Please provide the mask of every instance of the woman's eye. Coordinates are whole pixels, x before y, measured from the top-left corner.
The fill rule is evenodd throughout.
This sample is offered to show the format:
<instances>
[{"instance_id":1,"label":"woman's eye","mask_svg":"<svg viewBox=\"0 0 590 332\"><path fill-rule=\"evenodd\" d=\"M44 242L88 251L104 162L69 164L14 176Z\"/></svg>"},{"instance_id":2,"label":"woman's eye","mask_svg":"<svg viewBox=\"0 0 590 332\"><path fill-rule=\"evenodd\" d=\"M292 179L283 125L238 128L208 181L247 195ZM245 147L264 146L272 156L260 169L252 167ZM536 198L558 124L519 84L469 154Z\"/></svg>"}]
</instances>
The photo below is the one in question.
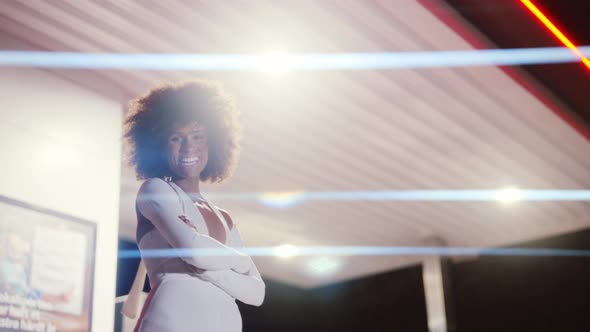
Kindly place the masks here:
<instances>
[{"instance_id":1,"label":"woman's eye","mask_svg":"<svg viewBox=\"0 0 590 332\"><path fill-rule=\"evenodd\" d=\"M170 138L170 141L173 142L178 142L182 141L182 138L178 136L174 136Z\"/></svg>"}]
</instances>

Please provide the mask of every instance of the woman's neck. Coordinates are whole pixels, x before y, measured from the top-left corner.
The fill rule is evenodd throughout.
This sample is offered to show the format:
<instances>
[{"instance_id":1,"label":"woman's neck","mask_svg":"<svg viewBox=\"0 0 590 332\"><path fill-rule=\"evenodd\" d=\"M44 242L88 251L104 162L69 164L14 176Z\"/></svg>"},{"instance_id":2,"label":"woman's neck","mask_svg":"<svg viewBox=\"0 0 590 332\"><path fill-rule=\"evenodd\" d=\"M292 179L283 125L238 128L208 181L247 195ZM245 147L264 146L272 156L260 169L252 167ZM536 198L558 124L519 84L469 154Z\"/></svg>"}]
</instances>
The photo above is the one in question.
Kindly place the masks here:
<instances>
[{"instance_id":1,"label":"woman's neck","mask_svg":"<svg viewBox=\"0 0 590 332\"><path fill-rule=\"evenodd\" d=\"M180 179L173 181L185 192L191 194L200 194L200 190L199 185L200 181L199 178L183 178L185 179Z\"/></svg>"}]
</instances>

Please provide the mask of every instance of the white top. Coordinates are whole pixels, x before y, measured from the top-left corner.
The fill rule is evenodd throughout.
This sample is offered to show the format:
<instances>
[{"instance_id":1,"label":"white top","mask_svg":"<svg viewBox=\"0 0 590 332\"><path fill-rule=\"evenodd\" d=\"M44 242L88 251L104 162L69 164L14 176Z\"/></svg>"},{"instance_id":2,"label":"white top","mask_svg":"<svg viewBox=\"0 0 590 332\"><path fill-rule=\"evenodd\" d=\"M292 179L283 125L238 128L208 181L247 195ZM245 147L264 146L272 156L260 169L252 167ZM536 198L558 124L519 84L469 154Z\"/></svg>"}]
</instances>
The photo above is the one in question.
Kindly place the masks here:
<instances>
[{"instance_id":1,"label":"white top","mask_svg":"<svg viewBox=\"0 0 590 332\"><path fill-rule=\"evenodd\" d=\"M236 224L230 230L223 216L214 205L208 203L224 226L226 233L226 243L222 243L211 237L203 217L188 195L179 186L156 177L143 182L137 197L138 227L138 244L153 288L158 288L150 304L151 310L147 310L143 318L150 322L141 323L140 331L150 331L164 328L162 326L147 328L152 323L161 321L172 313L178 312L178 306L173 304L182 303L182 308L193 307L195 311L174 319L166 328L177 331L194 329L195 317L199 316L199 326L203 331L205 326L219 326L227 317L214 322L202 321L214 319L196 314L206 309L218 312L237 310L233 299L249 304L258 306L262 304L265 293L265 286L257 269L250 257L238 250L243 247ZM216 249L215 256L192 254L191 249L211 249ZM196 230L182 220L181 216L186 216L194 226ZM226 331L237 331L234 327L220 329ZM191 296L185 295L192 291L196 292ZM234 306L226 305L230 299ZM178 282L163 282L167 280L175 280ZM192 329L183 328L193 325ZM244 266L249 271L244 273Z\"/></svg>"}]
</instances>

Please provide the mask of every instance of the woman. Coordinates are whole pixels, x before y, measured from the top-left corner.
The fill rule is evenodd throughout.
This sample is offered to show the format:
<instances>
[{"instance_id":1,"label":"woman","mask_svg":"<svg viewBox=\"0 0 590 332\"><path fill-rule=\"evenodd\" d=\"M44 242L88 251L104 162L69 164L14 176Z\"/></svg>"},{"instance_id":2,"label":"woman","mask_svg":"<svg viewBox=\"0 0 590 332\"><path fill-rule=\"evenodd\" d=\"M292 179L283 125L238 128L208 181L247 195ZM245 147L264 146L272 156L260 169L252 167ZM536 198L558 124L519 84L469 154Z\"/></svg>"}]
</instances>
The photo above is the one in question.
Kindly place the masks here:
<instances>
[{"instance_id":1,"label":"woman","mask_svg":"<svg viewBox=\"0 0 590 332\"><path fill-rule=\"evenodd\" d=\"M138 219L137 240L152 288L136 325L136 331L146 332L219 331L242 331L241 317L235 299L251 305L260 306L264 300L265 284L250 257L238 250L242 245L238 229L228 213L210 203L200 192L200 181L219 182L229 177L237 154L239 128L236 111L231 101L217 85L200 80L181 84L160 86L130 103L129 115L126 120L126 136L131 144L130 162L135 166L138 179L146 180L140 188L136 202L136 210ZM171 249L168 255L150 255L152 249ZM216 256L200 254L198 249L214 249Z\"/></svg>"}]
</instances>

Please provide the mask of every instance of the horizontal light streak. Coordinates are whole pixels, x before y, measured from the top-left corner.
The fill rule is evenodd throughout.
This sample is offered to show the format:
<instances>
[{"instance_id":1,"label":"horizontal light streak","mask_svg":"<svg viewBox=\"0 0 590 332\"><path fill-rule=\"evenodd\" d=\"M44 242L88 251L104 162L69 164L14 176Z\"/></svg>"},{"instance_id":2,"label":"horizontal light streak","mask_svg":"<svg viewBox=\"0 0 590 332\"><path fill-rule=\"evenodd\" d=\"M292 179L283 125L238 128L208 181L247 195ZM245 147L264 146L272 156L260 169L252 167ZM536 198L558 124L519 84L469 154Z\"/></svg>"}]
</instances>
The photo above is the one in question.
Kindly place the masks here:
<instances>
[{"instance_id":1,"label":"horizontal light streak","mask_svg":"<svg viewBox=\"0 0 590 332\"><path fill-rule=\"evenodd\" d=\"M397 190L375 191L334 191L314 192L298 191L293 200L299 203L305 201L424 201L498 201L504 191L502 190ZM590 201L590 190L545 190L519 189L518 201ZM268 205L271 201L267 193L232 193L212 192L207 195L213 199L224 200L254 200ZM283 195L279 201L283 204L286 199Z\"/></svg>"},{"instance_id":2,"label":"horizontal light streak","mask_svg":"<svg viewBox=\"0 0 590 332\"><path fill-rule=\"evenodd\" d=\"M580 59L566 47L553 47L547 48L496 49L488 50L404 52L364 53L320 53L286 54L279 57L260 54L171 54L167 53L155 54L93 53L15 51L0 51L0 66L83 69L164 70L209 71L265 71L270 67L276 69L283 67L293 70L350 70L445 67L486 66L521 65L575 62ZM590 46L578 47L579 52L590 54Z\"/></svg>"},{"instance_id":3,"label":"horizontal light streak","mask_svg":"<svg viewBox=\"0 0 590 332\"><path fill-rule=\"evenodd\" d=\"M324 255L337 256L420 256L429 255L452 256L549 256L572 257L590 257L590 250L551 249L547 248L538 249L532 248L483 248L461 247L425 247L417 246L413 247L391 246L306 246L298 248L297 256L320 256ZM123 250L119 252L119 259L140 258L171 257L208 256L224 256L226 251L222 249L205 249L171 249L145 250L140 254L139 250ZM276 257L276 247L250 247L240 250L251 256L261 256Z\"/></svg>"}]
</instances>

